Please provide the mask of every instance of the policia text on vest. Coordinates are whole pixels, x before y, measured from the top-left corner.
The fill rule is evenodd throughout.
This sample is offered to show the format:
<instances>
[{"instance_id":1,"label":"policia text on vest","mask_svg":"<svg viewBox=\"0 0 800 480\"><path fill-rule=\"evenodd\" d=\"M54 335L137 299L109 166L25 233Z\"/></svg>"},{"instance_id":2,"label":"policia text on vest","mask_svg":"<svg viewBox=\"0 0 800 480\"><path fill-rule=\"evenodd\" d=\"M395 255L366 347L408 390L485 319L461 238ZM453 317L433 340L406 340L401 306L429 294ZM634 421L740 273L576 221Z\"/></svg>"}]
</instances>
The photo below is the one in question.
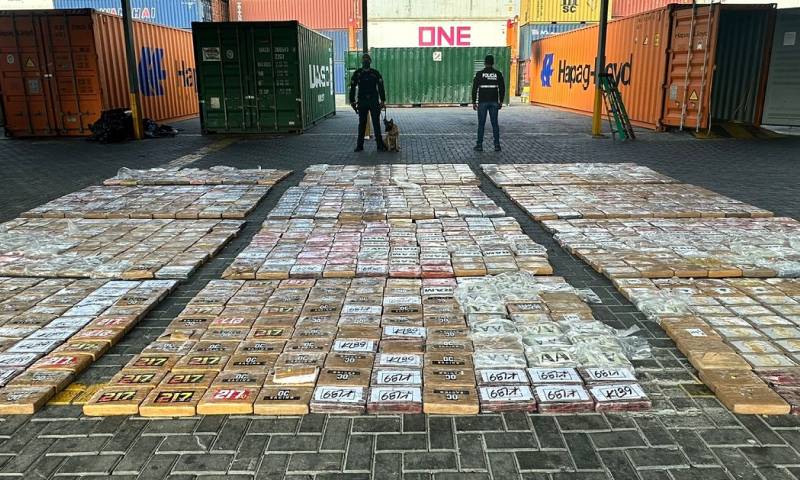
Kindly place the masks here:
<instances>
[{"instance_id":1,"label":"policia text on vest","mask_svg":"<svg viewBox=\"0 0 800 480\"><path fill-rule=\"evenodd\" d=\"M491 122L495 151L501 151L498 113L502 106L505 96L505 81L501 72L493 68L495 58L491 55L487 55L485 59L485 68L477 72L473 80L472 93L473 109L478 112L478 135L476 144L474 148L477 151L483 151L484 132L487 112Z\"/></svg>"}]
</instances>

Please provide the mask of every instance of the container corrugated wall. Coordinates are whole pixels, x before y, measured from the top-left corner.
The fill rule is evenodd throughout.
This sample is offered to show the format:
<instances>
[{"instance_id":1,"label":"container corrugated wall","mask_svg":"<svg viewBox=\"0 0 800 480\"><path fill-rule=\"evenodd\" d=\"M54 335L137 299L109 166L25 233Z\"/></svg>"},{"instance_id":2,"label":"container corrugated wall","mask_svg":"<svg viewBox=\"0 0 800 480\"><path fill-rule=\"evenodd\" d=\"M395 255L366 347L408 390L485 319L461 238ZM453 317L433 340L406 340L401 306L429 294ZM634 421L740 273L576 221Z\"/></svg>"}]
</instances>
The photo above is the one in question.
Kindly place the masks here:
<instances>
[{"instance_id":1,"label":"container corrugated wall","mask_svg":"<svg viewBox=\"0 0 800 480\"><path fill-rule=\"evenodd\" d=\"M304 129L335 112L333 53L333 46L331 40L312 30L299 26L298 31L298 43L299 63L302 91L303 125Z\"/></svg>"},{"instance_id":2,"label":"container corrugated wall","mask_svg":"<svg viewBox=\"0 0 800 480\"><path fill-rule=\"evenodd\" d=\"M541 39L545 37L559 33L563 33L591 25L586 23L551 23L549 24L530 24L520 27L519 54L519 59L524 61L529 59L531 54L531 42Z\"/></svg>"},{"instance_id":3,"label":"container corrugated wall","mask_svg":"<svg viewBox=\"0 0 800 480\"><path fill-rule=\"evenodd\" d=\"M205 133L252 133L301 132L323 117L335 113L333 90L333 46L329 39L294 22L231 22L227 23L197 23L193 25L195 52L198 68L198 84L200 95L201 126Z\"/></svg>"},{"instance_id":4,"label":"container corrugated wall","mask_svg":"<svg viewBox=\"0 0 800 480\"><path fill-rule=\"evenodd\" d=\"M132 17L136 20L183 29L191 29L191 22L202 21L211 21L204 13L203 0L131 0ZM91 8L106 13L117 15L121 15L121 0L54 0L54 7L58 9L78 9Z\"/></svg>"},{"instance_id":5,"label":"container corrugated wall","mask_svg":"<svg viewBox=\"0 0 800 480\"><path fill-rule=\"evenodd\" d=\"M516 14L515 2L508 0L495 0L491 1L477 0L368 0L368 13L369 19L435 19L447 20L454 19L480 19L513 18Z\"/></svg>"},{"instance_id":6,"label":"container corrugated wall","mask_svg":"<svg viewBox=\"0 0 800 480\"><path fill-rule=\"evenodd\" d=\"M172 120L198 115L198 101L195 76L196 72L190 32L142 22L135 22L134 27L139 81L140 99L143 115L157 121ZM103 73L100 77L106 108L129 107L127 70L125 56L123 25L121 18L108 15L94 15L94 28L99 67Z\"/></svg>"},{"instance_id":7,"label":"container corrugated wall","mask_svg":"<svg viewBox=\"0 0 800 480\"><path fill-rule=\"evenodd\" d=\"M618 18L630 16L664 7L671 4L692 4L692 0L614 0L612 4L612 18Z\"/></svg>"},{"instance_id":8,"label":"container corrugated wall","mask_svg":"<svg viewBox=\"0 0 800 480\"><path fill-rule=\"evenodd\" d=\"M770 65L762 123L768 125L800 126L800 32L800 9L778 10Z\"/></svg>"},{"instance_id":9,"label":"container corrugated wall","mask_svg":"<svg viewBox=\"0 0 800 480\"><path fill-rule=\"evenodd\" d=\"M471 89L473 77L477 71L483 68L485 55L492 53L495 57L495 67L505 75L507 91L506 101L510 95L508 91L510 55L510 49L506 47L493 47L467 48L451 47L449 48L376 48L371 51L374 66L383 75L387 96L387 103L393 105L410 105L467 104L471 102Z\"/></svg>"},{"instance_id":10,"label":"container corrugated wall","mask_svg":"<svg viewBox=\"0 0 800 480\"><path fill-rule=\"evenodd\" d=\"M520 7L520 24L561 22L565 23L598 22L600 14L601 0L521 0ZM615 0L610 0L608 16L610 18Z\"/></svg>"},{"instance_id":11,"label":"container corrugated wall","mask_svg":"<svg viewBox=\"0 0 800 480\"><path fill-rule=\"evenodd\" d=\"M635 125L657 128L660 124L663 101L664 74L666 67L666 52L669 44L670 8L665 8L639 15L609 22L607 46L607 67L620 81L619 87L630 119ZM532 103L555 106L588 114L593 110L595 61L598 32L594 26L547 37L533 43L530 67L530 99Z\"/></svg>"},{"instance_id":12,"label":"container corrugated wall","mask_svg":"<svg viewBox=\"0 0 800 480\"><path fill-rule=\"evenodd\" d=\"M434 47L473 47L502 46L507 45L507 19L483 20L426 20L399 20L391 21L381 20L369 21L369 48Z\"/></svg>"},{"instance_id":13,"label":"container corrugated wall","mask_svg":"<svg viewBox=\"0 0 800 480\"><path fill-rule=\"evenodd\" d=\"M0 15L0 30L13 34L0 37L0 48L4 53L0 68L0 81L7 121L6 131L13 136L40 136L53 135L82 136L90 134L88 126L99 118L102 111L114 108L127 108L129 104L127 73L121 18L88 10L50 10L38 11L5 12ZM157 121L197 115L197 99L194 81L194 64L191 48L191 35L185 31L134 21L138 65L141 81L143 115Z\"/></svg>"},{"instance_id":14,"label":"container corrugated wall","mask_svg":"<svg viewBox=\"0 0 800 480\"><path fill-rule=\"evenodd\" d=\"M336 29L347 28L350 22L360 18L361 0L229 0L231 10L230 21L281 21L295 20L312 29Z\"/></svg>"},{"instance_id":15,"label":"container corrugated wall","mask_svg":"<svg viewBox=\"0 0 800 480\"><path fill-rule=\"evenodd\" d=\"M339 29L335 30L321 30L318 32L333 40L334 62L334 77L335 93L340 94L345 93L346 86L344 80L345 62L347 53L349 49L349 31L346 29Z\"/></svg>"}]
</instances>

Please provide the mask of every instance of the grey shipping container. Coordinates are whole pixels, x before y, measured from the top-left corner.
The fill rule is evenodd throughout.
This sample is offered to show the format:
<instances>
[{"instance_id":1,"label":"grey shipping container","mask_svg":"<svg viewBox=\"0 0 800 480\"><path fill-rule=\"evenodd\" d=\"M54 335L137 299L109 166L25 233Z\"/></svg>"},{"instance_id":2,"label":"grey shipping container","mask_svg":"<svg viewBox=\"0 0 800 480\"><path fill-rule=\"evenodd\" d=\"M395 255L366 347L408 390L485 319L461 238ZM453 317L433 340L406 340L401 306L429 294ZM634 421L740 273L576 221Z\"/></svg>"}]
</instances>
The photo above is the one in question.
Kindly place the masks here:
<instances>
[{"instance_id":1,"label":"grey shipping container","mask_svg":"<svg viewBox=\"0 0 800 480\"><path fill-rule=\"evenodd\" d=\"M538 24L528 24L520 27L519 54L519 60L524 61L529 59L531 55L531 44L532 42L553 34L562 33L588 26L586 22L580 23L560 23Z\"/></svg>"},{"instance_id":2,"label":"grey shipping container","mask_svg":"<svg viewBox=\"0 0 800 480\"><path fill-rule=\"evenodd\" d=\"M772 50L772 54L767 84L762 124L771 125L800 126L800 8L778 10Z\"/></svg>"},{"instance_id":3,"label":"grey shipping container","mask_svg":"<svg viewBox=\"0 0 800 480\"><path fill-rule=\"evenodd\" d=\"M283 22L251 22L193 23L193 30L200 108L201 126L204 133L257 133L302 132L320 120L335 114L333 45L330 39L293 21Z\"/></svg>"}]
</instances>

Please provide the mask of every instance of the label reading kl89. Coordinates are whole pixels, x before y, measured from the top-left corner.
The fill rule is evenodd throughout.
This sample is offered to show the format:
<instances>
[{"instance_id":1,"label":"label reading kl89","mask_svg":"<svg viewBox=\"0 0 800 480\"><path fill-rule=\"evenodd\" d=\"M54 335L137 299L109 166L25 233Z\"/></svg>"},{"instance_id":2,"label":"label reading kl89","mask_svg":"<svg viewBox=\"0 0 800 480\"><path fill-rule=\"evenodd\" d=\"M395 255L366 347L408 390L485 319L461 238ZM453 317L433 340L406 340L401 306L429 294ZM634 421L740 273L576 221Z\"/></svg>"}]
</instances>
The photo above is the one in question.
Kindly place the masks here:
<instances>
[{"instance_id":1,"label":"label reading kl89","mask_svg":"<svg viewBox=\"0 0 800 480\"><path fill-rule=\"evenodd\" d=\"M633 384L621 384L619 385L605 385L591 388L592 395L595 397L598 402L610 402L623 401L644 400L648 398L639 385Z\"/></svg>"}]
</instances>

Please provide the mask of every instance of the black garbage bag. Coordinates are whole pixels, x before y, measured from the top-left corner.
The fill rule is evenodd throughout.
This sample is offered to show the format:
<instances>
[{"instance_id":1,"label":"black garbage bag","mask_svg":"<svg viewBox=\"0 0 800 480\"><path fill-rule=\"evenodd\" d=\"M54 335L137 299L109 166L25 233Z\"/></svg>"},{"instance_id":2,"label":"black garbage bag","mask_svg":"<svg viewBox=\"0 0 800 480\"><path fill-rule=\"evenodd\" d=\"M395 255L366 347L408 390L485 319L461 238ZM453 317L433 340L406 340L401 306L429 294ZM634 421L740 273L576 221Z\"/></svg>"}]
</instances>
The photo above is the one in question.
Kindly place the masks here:
<instances>
[{"instance_id":1,"label":"black garbage bag","mask_svg":"<svg viewBox=\"0 0 800 480\"><path fill-rule=\"evenodd\" d=\"M125 141L133 138L134 136L132 115L130 110L119 108L105 111L101 113L101 118L89 126L92 133L89 139L103 143L112 143ZM180 132L173 127L168 125L160 125L150 119L146 118L142 122L144 138L153 138L174 137Z\"/></svg>"},{"instance_id":2,"label":"black garbage bag","mask_svg":"<svg viewBox=\"0 0 800 480\"><path fill-rule=\"evenodd\" d=\"M92 133L89 139L103 143L110 143L121 142L133 137L133 121L131 111L123 108L104 111L102 112L100 119L90 125L90 129Z\"/></svg>"},{"instance_id":3,"label":"black garbage bag","mask_svg":"<svg viewBox=\"0 0 800 480\"><path fill-rule=\"evenodd\" d=\"M143 121L143 133L145 138L152 138L175 137L179 133L178 130L171 126L167 125L160 125L148 118L144 118Z\"/></svg>"}]
</instances>

